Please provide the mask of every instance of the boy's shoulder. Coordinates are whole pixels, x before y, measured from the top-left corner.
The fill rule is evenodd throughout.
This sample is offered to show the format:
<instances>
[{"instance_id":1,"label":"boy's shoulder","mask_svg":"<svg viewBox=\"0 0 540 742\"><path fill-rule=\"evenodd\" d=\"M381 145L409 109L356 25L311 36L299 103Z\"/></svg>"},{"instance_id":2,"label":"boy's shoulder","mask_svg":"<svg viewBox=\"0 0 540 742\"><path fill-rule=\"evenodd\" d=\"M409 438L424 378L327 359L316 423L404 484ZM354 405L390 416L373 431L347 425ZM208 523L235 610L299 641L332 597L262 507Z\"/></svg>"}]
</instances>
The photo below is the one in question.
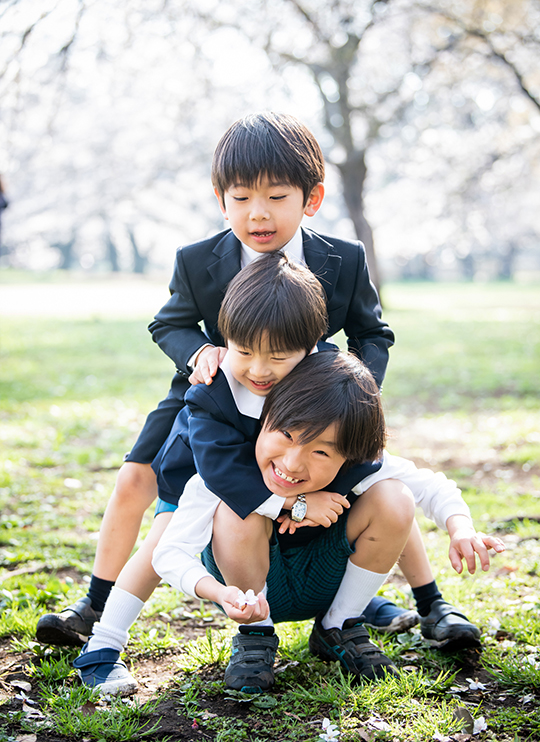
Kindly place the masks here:
<instances>
[{"instance_id":1,"label":"boy's shoulder","mask_svg":"<svg viewBox=\"0 0 540 742\"><path fill-rule=\"evenodd\" d=\"M303 242L304 250L308 249L325 250L332 254L336 254L346 258L360 254L365 255L365 249L363 244L360 240L347 239L323 233L321 233L303 227Z\"/></svg>"},{"instance_id":2,"label":"boy's shoulder","mask_svg":"<svg viewBox=\"0 0 540 742\"><path fill-rule=\"evenodd\" d=\"M209 254L214 253L219 256L223 255L240 248L240 243L234 234L231 229L225 229L210 237L177 248L177 256L181 253L183 257L196 257L200 260L203 253Z\"/></svg>"},{"instance_id":3,"label":"boy's shoulder","mask_svg":"<svg viewBox=\"0 0 540 742\"><path fill-rule=\"evenodd\" d=\"M225 374L225 373L219 368L210 385L198 384L190 387L186 393L185 401L192 414L196 409L210 415L214 418L228 423L240 429L247 427L251 430L254 423L253 419L243 414L239 409Z\"/></svg>"}]
</instances>

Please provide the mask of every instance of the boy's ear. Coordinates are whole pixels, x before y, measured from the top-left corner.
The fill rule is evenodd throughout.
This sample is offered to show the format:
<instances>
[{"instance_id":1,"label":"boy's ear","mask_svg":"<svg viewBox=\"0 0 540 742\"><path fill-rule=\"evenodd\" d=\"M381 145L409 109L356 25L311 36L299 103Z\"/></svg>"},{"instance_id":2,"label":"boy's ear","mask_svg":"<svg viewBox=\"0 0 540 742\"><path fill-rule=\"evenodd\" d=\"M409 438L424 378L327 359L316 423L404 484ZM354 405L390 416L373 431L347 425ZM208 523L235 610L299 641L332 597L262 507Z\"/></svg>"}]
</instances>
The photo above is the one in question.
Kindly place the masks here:
<instances>
[{"instance_id":1,"label":"boy's ear","mask_svg":"<svg viewBox=\"0 0 540 742\"><path fill-rule=\"evenodd\" d=\"M221 211L225 218L226 219L228 219L228 217L225 206L224 202L217 188L214 188L214 192L218 201L219 206Z\"/></svg>"},{"instance_id":2,"label":"boy's ear","mask_svg":"<svg viewBox=\"0 0 540 742\"><path fill-rule=\"evenodd\" d=\"M324 196L325 191L323 182L319 182L312 190L310 194L306 205L304 209L304 214L308 216L313 216L319 209L322 203Z\"/></svg>"}]
</instances>

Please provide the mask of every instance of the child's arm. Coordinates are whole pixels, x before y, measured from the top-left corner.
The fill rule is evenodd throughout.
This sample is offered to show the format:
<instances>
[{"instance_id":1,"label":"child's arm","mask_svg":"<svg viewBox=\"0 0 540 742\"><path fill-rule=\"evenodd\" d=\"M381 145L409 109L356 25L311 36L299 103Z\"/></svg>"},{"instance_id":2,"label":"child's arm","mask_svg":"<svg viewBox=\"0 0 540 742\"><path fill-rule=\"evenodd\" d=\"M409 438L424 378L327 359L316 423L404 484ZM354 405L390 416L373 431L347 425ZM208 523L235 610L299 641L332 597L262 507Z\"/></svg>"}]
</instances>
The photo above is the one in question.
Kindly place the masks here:
<instances>
[{"instance_id":1,"label":"child's arm","mask_svg":"<svg viewBox=\"0 0 540 742\"><path fill-rule=\"evenodd\" d=\"M439 527L448 531L451 541L449 555L452 566L460 574L462 570L462 559L465 559L470 572L474 574L476 563L475 553L479 555L483 570L489 569L489 557L486 550L492 548L499 553L505 550L503 542L498 538L477 533L473 525L469 509L455 483L440 472L435 473L428 469L418 469L412 462L385 452L382 467L374 474L361 481L353 490L355 494L360 494L377 482L386 479L396 479L408 486L413 495L416 505L421 507L425 515L436 522Z\"/></svg>"},{"instance_id":2,"label":"child's arm","mask_svg":"<svg viewBox=\"0 0 540 742\"><path fill-rule=\"evenodd\" d=\"M206 488L199 476L194 476L187 484L180 499L178 508L173 515L153 553L152 565L157 574L172 586L181 591L194 597L198 597L195 588L197 582L208 574L198 556L211 540L214 514L220 500Z\"/></svg>"},{"instance_id":3,"label":"child's arm","mask_svg":"<svg viewBox=\"0 0 540 742\"><path fill-rule=\"evenodd\" d=\"M204 485L200 477L196 475L188 483L180 500L179 504L154 551L152 565L158 575L176 589L194 597L211 600L221 605L229 617L241 624L265 619L269 613L269 606L262 593L257 596L256 603L238 604L239 591L237 587L225 586L210 576L198 556L210 542L215 511L220 501Z\"/></svg>"},{"instance_id":4,"label":"child's arm","mask_svg":"<svg viewBox=\"0 0 540 742\"><path fill-rule=\"evenodd\" d=\"M171 296L167 303L161 308L148 328L152 335L153 340L158 344L162 351L172 359L179 373L186 378L191 374L193 370L188 363L203 345L214 342L222 342L215 338L209 337L201 331L199 324L204 318L195 299L185 260L184 249L178 249L176 255L175 267L169 287Z\"/></svg>"},{"instance_id":5,"label":"child's arm","mask_svg":"<svg viewBox=\"0 0 540 742\"><path fill-rule=\"evenodd\" d=\"M198 385L190 388L185 398L190 410L189 427L189 438L196 467L208 488L228 505L239 517L244 518L269 500L274 505L261 514L276 518L283 506L284 499L274 495L265 485L255 459L255 443L259 428L258 420L248 418L240 413L236 407L224 375L220 373L211 386Z\"/></svg>"},{"instance_id":6,"label":"child's arm","mask_svg":"<svg viewBox=\"0 0 540 742\"><path fill-rule=\"evenodd\" d=\"M287 531L292 534L300 527L311 526L322 526L327 528L337 521L344 508L349 508L350 504L347 498L337 493L326 491L305 494L306 499L307 509L305 518L300 522L294 522L288 514L283 515L278 518L280 524L279 533L286 533ZM284 507L289 510L293 503L287 503Z\"/></svg>"},{"instance_id":7,"label":"child's arm","mask_svg":"<svg viewBox=\"0 0 540 742\"><path fill-rule=\"evenodd\" d=\"M394 334L386 322L381 319L381 309L380 300L376 290L370 279L365 252L362 245L358 244L356 279L356 284L343 326L344 331L347 338L348 349L363 361L371 371L379 387L381 387L385 374L389 356L388 350L394 343ZM330 324L332 324L331 304L329 308Z\"/></svg>"},{"instance_id":8,"label":"child's arm","mask_svg":"<svg viewBox=\"0 0 540 742\"><path fill-rule=\"evenodd\" d=\"M240 591L237 587L224 585L219 582L211 575L208 575L197 582L196 589L198 598L209 600L222 606L227 616L240 624L248 624L254 622L261 621L268 617L270 611L268 602L261 591L256 598L256 602L252 602L241 605L238 601Z\"/></svg>"}]
</instances>

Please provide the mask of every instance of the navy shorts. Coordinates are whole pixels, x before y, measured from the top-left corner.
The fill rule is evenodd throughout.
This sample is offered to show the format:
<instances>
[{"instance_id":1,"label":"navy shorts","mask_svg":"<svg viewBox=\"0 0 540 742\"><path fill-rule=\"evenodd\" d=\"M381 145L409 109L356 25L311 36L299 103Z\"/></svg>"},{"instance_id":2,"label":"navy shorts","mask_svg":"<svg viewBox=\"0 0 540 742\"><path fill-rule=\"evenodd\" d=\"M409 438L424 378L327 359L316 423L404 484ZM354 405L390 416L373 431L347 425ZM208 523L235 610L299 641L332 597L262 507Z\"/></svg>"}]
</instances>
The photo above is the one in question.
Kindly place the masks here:
<instances>
[{"instance_id":1,"label":"navy shorts","mask_svg":"<svg viewBox=\"0 0 540 742\"><path fill-rule=\"evenodd\" d=\"M320 612L326 612L330 606L343 578L349 557L354 551L346 537L347 510L342 516L319 537L305 545L282 550L276 538L276 524L270 547L270 567L267 579L267 597L270 607L271 617L274 622L295 621L313 618ZM203 563L210 574L223 584L225 583L213 557L210 543L201 555Z\"/></svg>"}]
</instances>

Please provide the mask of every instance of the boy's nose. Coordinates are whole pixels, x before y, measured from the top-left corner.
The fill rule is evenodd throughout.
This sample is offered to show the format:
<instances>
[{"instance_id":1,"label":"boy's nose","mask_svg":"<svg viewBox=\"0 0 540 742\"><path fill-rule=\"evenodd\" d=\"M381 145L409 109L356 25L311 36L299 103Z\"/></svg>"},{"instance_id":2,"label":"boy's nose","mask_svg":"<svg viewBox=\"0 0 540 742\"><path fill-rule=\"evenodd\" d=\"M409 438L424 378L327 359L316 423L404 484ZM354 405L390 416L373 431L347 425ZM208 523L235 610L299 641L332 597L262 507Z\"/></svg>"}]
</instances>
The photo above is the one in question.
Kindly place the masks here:
<instances>
[{"instance_id":1,"label":"boy's nose","mask_svg":"<svg viewBox=\"0 0 540 742\"><path fill-rule=\"evenodd\" d=\"M297 474L303 470L302 457L301 448L294 446L289 449L282 458L283 465L285 466L289 474Z\"/></svg>"},{"instance_id":2,"label":"boy's nose","mask_svg":"<svg viewBox=\"0 0 540 742\"><path fill-rule=\"evenodd\" d=\"M250 214L250 218L254 220L267 220L270 216L266 205L263 201L255 200L252 204Z\"/></svg>"},{"instance_id":3,"label":"boy's nose","mask_svg":"<svg viewBox=\"0 0 540 742\"><path fill-rule=\"evenodd\" d=\"M265 363L255 360L251 363L250 371L251 375L259 379L264 379L270 375L270 370Z\"/></svg>"}]
</instances>

